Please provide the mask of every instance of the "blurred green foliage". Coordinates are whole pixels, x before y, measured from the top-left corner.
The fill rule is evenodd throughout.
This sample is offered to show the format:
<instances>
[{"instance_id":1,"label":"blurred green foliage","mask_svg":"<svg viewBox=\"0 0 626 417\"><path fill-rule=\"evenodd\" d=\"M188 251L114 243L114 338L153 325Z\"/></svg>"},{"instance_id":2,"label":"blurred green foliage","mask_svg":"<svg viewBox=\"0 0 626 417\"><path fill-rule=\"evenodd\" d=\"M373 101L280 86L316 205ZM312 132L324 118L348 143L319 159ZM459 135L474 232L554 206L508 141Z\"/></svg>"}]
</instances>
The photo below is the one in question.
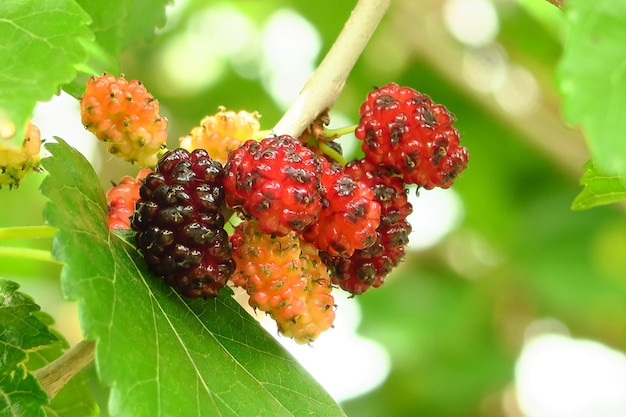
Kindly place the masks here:
<instances>
[{"instance_id":1,"label":"blurred green foliage","mask_svg":"<svg viewBox=\"0 0 626 417\"><path fill-rule=\"evenodd\" d=\"M381 289L370 291L357 299L364 311L360 332L384 345L391 353L392 369L385 383L373 391L343 404L348 416L417 416L440 417L504 416L502 398L512 386L514 362L523 344L525 328L536 319L553 316L564 323L574 335L599 340L619 349L626 349L626 260L626 219L621 206L602 207L587 211L571 212L570 205L580 190L578 179L583 172L581 161L567 160L568 150L581 146L574 131L570 136L542 135L524 127L542 120L537 115L551 112L560 119L560 105L554 86L554 75L563 49L561 13L545 1L498 2L499 34L495 40L511 62L527 69L538 85L542 104L533 115L504 112L492 94L480 92L469 87L462 70L463 55L473 50L452 39L442 22L443 2L424 0L398 0L394 4L351 75L331 115L340 114L356 123L359 104L371 87L393 81L419 89L446 106L457 116L456 126L463 135L462 143L470 150L470 166L454 186L463 203L463 221L434 247L409 253L406 260ZM339 32L354 2L318 1L218 1L188 0L174 21L150 41L133 46L121 55L121 70L130 78L141 79L159 100L170 121L170 147L205 115L214 113L220 104L235 110L259 110L263 128L270 129L283 112L258 78L240 76L226 59L220 76L192 93L177 94L176 87L163 82L162 53L171 41L190 30L189 22L203 11L226 4L245 15L260 30L277 9L288 8L300 13L319 31L322 57ZM17 191L0 190L0 227L40 223L43 200L37 191L38 180L30 178ZM3 258L0 262L1 277L58 276L58 269ZM108 182L133 169L116 164L104 164L100 176ZM409 10L422 17L409 27L400 23ZM216 37L205 42L228 44L229 38Z\"/></svg>"},{"instance_id":2,"label":"blurred green foliage","mask_svg":"<svg viewBox=\"0 0 626 417\"><path fill-rule=\"evenodd\" d=\"M39 416L52 415L62 417L85 417L97 415L97 407L86 385L86 379L81 375L62 388L52 402L48 402L47 394L41 387L36 378L29 370L38 369L48 364L60 356L67 347L67 343L62 335L51 329L52 319L33 302L32 298L19 291L19 284L0 278L0 323L1 335L0 344L3 354L0 363L0 390L2 397L0 408L3 415L18 415Z\"/></svg>"}]
</instances>

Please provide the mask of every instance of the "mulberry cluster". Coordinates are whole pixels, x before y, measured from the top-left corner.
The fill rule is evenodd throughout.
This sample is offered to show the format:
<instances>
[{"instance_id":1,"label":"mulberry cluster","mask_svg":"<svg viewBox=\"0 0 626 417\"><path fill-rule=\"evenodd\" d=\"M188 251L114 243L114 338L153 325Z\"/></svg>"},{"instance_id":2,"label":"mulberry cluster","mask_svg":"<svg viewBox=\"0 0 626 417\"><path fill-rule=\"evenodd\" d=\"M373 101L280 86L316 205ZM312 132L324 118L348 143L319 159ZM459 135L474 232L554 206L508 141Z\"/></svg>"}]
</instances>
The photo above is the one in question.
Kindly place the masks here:
<instances>
[{"instance_id":1,"label":"mulberry cluster","mask_svg":"<svg viewBox=\"0 0 626 417\"><path fill-rule=\"evenodd\" d=\"M298 139L284 134L254 140L260 129L258 113L235 112L220 108L216 114L206 117L180 141L180 147L158 157L165 140L166 119L158 115L158 104L139 82L105 75L91 78L81 104L84 125L109 144L109 150L132 162L157 167L140 171L136 178L126 176L107 193L110 229L131 228L150 271L187 297L215 297L228 280L247 291L249 306L266 313L276 321L280 335L308 344L332 326L335 314L332 290L336 286L356 296L381 285L404 256L412 226L406 221L413 208L407 198L407 183L426 189L450 187L467 165L468 150L459 144L459 134L452 126L454 119L444 106L433 103L429 97L410 88L391 83L371 92L360 108L360 121L354 135L361 140L365 158L345 161L331 131L327 131L328 115L321 115ZM230 237L225 229L226 216L236 215ZM0 151L0 167L6 158Z\"/></svg>"}]
</instances>

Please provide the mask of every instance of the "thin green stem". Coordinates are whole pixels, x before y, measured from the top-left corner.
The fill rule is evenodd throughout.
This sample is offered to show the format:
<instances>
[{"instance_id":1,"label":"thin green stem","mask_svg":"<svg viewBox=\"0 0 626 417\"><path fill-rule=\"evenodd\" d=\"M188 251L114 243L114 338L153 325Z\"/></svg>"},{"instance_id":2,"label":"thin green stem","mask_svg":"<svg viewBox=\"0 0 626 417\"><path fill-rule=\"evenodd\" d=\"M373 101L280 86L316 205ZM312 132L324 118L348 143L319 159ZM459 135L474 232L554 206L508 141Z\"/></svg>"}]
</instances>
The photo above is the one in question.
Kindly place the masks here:
<instances>
[{"instance_id":1,"label":"thin green stem","mask_svg":"<svg viewBox=\"0 0 626 417\"><path fill-rule=\"evenodd\" d=\"M337 162L344 166L347 164L347 160L340 153L336 151L325 143L320 141L318 145L324 154L330 157Z\"/></svg>"},{"instance_id":2,"label":"thin green stem","mask_svg":"<svg viewBox=\"0 0 626 417\"><path fill-rule=\"evenodd\" d=\"M51 226L47 225L41 225L39 226L9 227L5 228L0 228L0 240L21 239L45 238L49 238L54 236L57 230L57 229Z\"/></svg>"},{"instance_id":3,"label":"thin green stem","mask_svg":"<svg viewBox=\"0 0 626 417\"><path fill-rule=\"evenodd\" d=\"M330 138L335 137L343 136L344 135L354 133L358 125L349 125L351 126L347 126L335 129L325 129L325 135Z\"/></svg>"},{"instance_id":4,"label":"thin green stem","mask_svg":"<svg viewBox=\"0 0 626 417\"><path fill-rule=\"evenodd\" d=\"M253 139L259 141L267 137L272 134L273 131L269 129L267 130L261 130L256 133L251 139Z\"/></svg>"},{"instance_id":5,"label":"thin green stem","mask_svg":"<svg viewBox=\"0 0 626 417\"><path fill-rule=\"evenodd\" d=\"M7 257L21 259L40 261L53 263L57 264L61 264L61 263L52 258L51 252L48 250L34 249L30 248L14 247L8 247L0 246L0 257Z\"/></svg>"},{"instance_id":6,"label":"thin green stem","mask_svg":"<svg viewBox=\"0 0 626 417\"><path fill-rule=\"evenodd\" d=\"M160 160L163 156L166 153L170 150L166 145L162 145L157 154L158 159Z\"/></svg>"}]
</instances>

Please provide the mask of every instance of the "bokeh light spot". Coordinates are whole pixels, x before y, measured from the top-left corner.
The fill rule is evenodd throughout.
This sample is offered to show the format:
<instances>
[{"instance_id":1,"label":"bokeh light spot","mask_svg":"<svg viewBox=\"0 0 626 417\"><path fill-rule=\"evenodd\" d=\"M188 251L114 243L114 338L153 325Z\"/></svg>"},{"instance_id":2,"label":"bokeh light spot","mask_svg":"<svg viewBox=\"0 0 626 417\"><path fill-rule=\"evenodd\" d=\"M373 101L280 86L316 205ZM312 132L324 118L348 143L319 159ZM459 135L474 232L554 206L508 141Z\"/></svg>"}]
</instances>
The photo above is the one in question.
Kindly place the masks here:
<instances>
[{"instance_id":1,"label":"bokeh light spot","mask_svg":"<svg viewBox=\"0 0 626 417\"><path fill-rule=\"evenodd\" d=\"M421 190L418 197L415 192L415 187L410 187L408 198L413 207L413 212L409 215L408 220L412 227L412 231L409 237L409 249L414 249L416 250L428 248L436 244L447 234L459 224L463 216L463 208L461 199L456 192L450 189Z\"/></svg>"},{"instance_id":2,"label":"bokeh light spot","mask_svg":"<svg viewBox=\"0 0 626 417\"><path fill-rule=\"evenodd\" d=\"M276 324L271 318L266 317L261 320L263 327L281 343L298 361L328 392L338 402L350 399L370 391L383 383L389 373L391 366L391 360L389 354L383 346L372 340L358 335L356 331L361 319L361 311L357 300L348 297L346 293L336 289L333 293L337 310L336 318L333 327L325 332L308 347L296 344L293 340L279 336L276 331Z\"/></svg>"},{"instance_id":3,"label":"bokeh light spot","mask_svg":"<svg viewBox=\"0 0 626 417\"><path fill-rule=\"evenodd\" d=\"M527 342L517 362L515 370L517 398L521 409L527 417L621 417L626 415L626 355L603 344L590 340L575 339L566 335L553 333L538 336Z\"/></svg>"},{"instance_id":4,"label":"bokeh light spot","mask_svg":"<svg viewBox=\"0 0 626 417\"><path fill-rule=\"evenodd\" d=\"M261 69L263 86L281 108L286 109L297 96L309 75L313 72L322 43L320 35L315 27L299 13L290 9L280 9L272 14L266 24L262 34L262 64Z\"/></svg>"},{"instance_id":5,"label":"bokeh light spot","mask_svg":"<svg viewBox=\"0 0 626 417\"><path fill-rule=\"evenodd\" d=\"M455 38L466 45L477 47L486 45L494 41L499 30L499 25L498 16L494 6L489 0L448 0L444 6L444 19L448 29Z\"/></svg>"}]
</instances>

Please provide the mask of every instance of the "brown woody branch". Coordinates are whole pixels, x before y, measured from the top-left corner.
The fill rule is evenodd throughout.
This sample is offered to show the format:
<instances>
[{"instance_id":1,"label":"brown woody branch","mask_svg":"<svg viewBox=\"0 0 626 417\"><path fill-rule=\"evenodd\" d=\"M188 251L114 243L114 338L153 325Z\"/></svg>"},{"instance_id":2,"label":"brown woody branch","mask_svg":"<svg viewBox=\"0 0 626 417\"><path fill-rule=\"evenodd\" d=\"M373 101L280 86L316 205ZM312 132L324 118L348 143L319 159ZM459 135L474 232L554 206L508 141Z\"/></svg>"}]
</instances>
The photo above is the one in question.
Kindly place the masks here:
<instances>
[{"instance_id":1,"label":"brown woody branch","mask_svg":"<svg viewBox=\"0 0 626 417\"><path fill-rule=\"evenodd\" d=\"M323 60L313 74L309 77L298 97L274 127L273 132L278 135L285 134L297 137L313 122L320 113L332 107L344 86L346 80L353 67L388 8L391 0L359 0L352 12L342 31Z\"/></svg>"},{"instance_id":2,"label":"brown woody branch","mask_svg":"<svg viewBox=\"0 0 626 417\"><path fill-rule=\"evenodd\" d=\"M545 0L547 1L562 10L563 10L564 6L565 0Z\"/></svg>"},{"instance_id":3,"label":"brown woody branch","mask_svg":"<svg viewBox=\"0 0 626 417\"><path fill-rule=\"evenodd\" d=\"M34 372L34 374L38 379L41 385L51 398L54 398L58 391L62 388L82 369L93 360L94 356L95 344L93 341L82 340L54 361Z\"/></svg>"}]
</instances>

